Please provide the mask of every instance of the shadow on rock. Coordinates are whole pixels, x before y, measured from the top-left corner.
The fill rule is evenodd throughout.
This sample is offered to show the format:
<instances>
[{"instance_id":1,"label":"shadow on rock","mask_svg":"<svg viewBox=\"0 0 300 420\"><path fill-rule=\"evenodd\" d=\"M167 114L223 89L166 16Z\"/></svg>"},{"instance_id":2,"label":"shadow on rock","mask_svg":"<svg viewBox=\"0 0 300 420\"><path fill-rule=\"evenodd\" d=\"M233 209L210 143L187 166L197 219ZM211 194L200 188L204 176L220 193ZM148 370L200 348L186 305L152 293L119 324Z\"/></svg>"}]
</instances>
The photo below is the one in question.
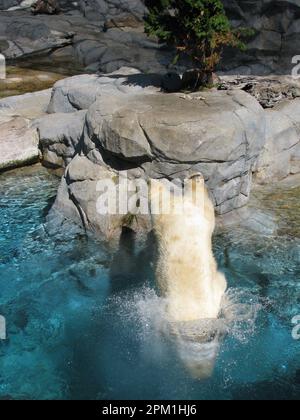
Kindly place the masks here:
<instances>
[{"instance_id":1,"label":"shadow on rock","mask_svg":"<svg viewBox=\"0 0 300 420\"><path fill-rule=\"evenodd\" d=\"M136 233L128 228L124 228L120 238L119 247L112 261L110 270L111 292L112 294L116 294L126 290L136 288L145 285L145 276L149 282L148 273L151 277L151 266L154 256L153 238L152 234L149 234L144 245L144 246L137 245L138 241Z\"/></svg>"}]
</instances>

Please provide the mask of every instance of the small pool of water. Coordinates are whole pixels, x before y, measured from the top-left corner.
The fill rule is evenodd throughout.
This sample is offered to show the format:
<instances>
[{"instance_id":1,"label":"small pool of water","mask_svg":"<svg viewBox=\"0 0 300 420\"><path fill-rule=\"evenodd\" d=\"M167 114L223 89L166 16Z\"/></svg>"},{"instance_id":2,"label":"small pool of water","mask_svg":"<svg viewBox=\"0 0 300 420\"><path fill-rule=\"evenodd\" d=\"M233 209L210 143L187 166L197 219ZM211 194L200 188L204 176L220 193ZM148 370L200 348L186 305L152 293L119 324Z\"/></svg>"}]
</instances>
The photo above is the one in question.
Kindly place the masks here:
<instances>
[{"instance_id":1,"label":"small pool of water","mask_svg":"<svg viewBox=\"0 0 300 420\"><path fill-rule=\"evenodd\" d=\"M52 88L55 83L60 80L66 77L53 69L48 71L42 70L36 70L28 68L23 68L15 66L8 66L6 72L6 79L0 79L0 99L12 96L35 92L46 89Z\"/></svg>"},{"instance_id":2,"label":"small pool of water","mask_svg":"<svg viewBox=\"0 0 300 420\"><path fill-rule=\"evenodd\" d=\"M243 399L298 399L300 395L300 342L292 338L292 317L300 313L300 239L290 230L282 230L279 237L264 237L239 229L220 233L215 238L215 251L220 267L226 274L230 287L224 306L226 332L220 340L213 374L207 379L199 379L192 366L201 349L195 345L178 344L164 323L163 300L157 296L151 262L151 247L142 251L136 250L128 239L115 257L100 243L81 234L67 235L60 233L50 237L45 226L46 214L55 196L59 180L40 166L0 175L0 314L6 317L8 339L0 342L0 399ZM282 194L273 201L277 212L281 205L282 218L289 217L285 212L286 200L297 205L292 213L293 219L300 202L300 193L295 190L284 198Z\"/></svg>"}]
</instances>

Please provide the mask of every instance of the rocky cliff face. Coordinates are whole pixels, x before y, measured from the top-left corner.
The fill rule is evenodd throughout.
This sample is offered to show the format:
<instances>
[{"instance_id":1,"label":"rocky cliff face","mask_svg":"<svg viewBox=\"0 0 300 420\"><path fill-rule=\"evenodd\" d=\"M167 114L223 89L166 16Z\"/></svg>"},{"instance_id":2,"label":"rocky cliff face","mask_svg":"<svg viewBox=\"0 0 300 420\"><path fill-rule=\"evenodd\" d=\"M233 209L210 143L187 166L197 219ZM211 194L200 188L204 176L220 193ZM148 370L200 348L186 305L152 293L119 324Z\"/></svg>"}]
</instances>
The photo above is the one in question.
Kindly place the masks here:
<instances>
[{"instance_id":1,"label":"rocky cliff face","mask_svg":"<svg viewBox=\"0 0 300 420\"><path fill-rule=\"evenodd\" d=\"M235 27L241 26L255 29L255 34L249 43L247 53L228 51L225 55L225 59L221 69L227 71L243 74L266 74L275 73L290 74L292 66L291 60L294 55L300 54L300 0L222 0L228 15ZM101 22L126 16L132 16L141 20L145 11L144 2L140 0L132 0L125 2L118 0L82 0L81 7L87 17L95 19L95 15Z\"/></svg>"},{"instance_id":2,"label":"rocky cliff face","mask_svg":"<svg viewBox=\"0 0 300 420\"><path fill-rule=\"evenodd\" d=\"M137 20L141 20L146 10L143 0L129 0L125 1L121 0L80 0L80 8L86 17L92 20L97 20L103 23L108 20L116 18L118 19L130 16L134 16Z\"/></svg>"},{"instance_id":3,"label":"rocky cliff face","mask_svg":"<svg viewBox=\"0 0 300 420\"><path fill-rule=\"evenodd\" d=\"M90 70L108 72L113 71L125 65L131 65L143 71L163 71L172 60L173 54L161 48L154 42L149 40L143 32L142 18L146 10L143 0L81 0L78 4L68 0L60 0L63 13L53 19L48 16L30 16L29 10L14 12L2 12L0 16L0 50L9 58L16 59L42 53L51 55L52 62L60 61L77 63ZM226 50L220 70L231 73L268 75L272 73L283 74L290 74L293 67L292 57L300 54L300 0L223 0L228 15L234 26L252 27L256 32L250 41L246 52ZM31 0L0 0L0 10L7 10L8 8L30 4Z\"/></svg>"},{"instance_id":4,"label":"rocky cliff face","mask_svg":"<svg viewBox=\"0 0 300 420\"><path fill-rule=\"evenodd\" d=\"M168 51L162 50L155 40L149 40L144 33L143 25L136 15L129 12L127 8L104 8L103 14L88 12L87 6L79 10L77 6L73 6L69 3L63 2L62 13L56 16L40 15L33 16L29 9L13 11L4 11L0 13L0 53L4 54L9 63L17 64L21 61L31 62L40 67L45 63L46 67L58 68L68 73L89 71L94 72L111 72L129 64L144 72L165 72L166 67L172 61L172 54Z\"/></svg>"},{"instance_id":5,"label":"rocky cliff face","mask_svg":"<svg viewBox=\"0 0 300 420\"><path fill-rule=\"evenodd\" d=\"M244 26L253 28L257 33L250 42L246 53L230 53L230 57L224 63L224 69L237 73L249 73L262 74L279 73L290 74L292 67L292 57L300 53L300 0L223 0L228 15L235 26Z\"/></svg>"},{"instance_id":6,"label":"rocky cliff face","mask_svg":"<svg viewBox=\"0 0 300 420\"><path fill-rule=\"evenodd\" d=\"M21 2L21 0L0 0L0 10L6 10L12 7L18 6Z\"/></svg>"}]
</instances>

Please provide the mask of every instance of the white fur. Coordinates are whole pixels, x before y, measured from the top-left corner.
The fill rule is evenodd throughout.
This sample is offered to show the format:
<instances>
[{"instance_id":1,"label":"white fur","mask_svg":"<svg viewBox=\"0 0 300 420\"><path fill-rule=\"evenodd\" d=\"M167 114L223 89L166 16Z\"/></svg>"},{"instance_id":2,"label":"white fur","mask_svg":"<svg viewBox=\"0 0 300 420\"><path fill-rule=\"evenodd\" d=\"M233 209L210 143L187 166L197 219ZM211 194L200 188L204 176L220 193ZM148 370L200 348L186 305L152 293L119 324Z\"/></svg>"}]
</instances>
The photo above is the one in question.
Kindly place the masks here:
<instances>
[{"instance_id":1,"label":"white fur","mask_svg":"<svg viewBox=\"0 0 300 420\"><path fill-rule=\"evenodd\" d=\"M190 194L184 197L185 211L180 215L173 214L153 215L153 224L158 243L157 282L168 303L168 315L171 322L190 321L201 319L212 319L217 318L220 310L222 298L227 288L226 280L223 274L218 271L212 248L212 236L215 226L215 219L214 208L204 186L203 191L203 204L201 208L193 203ZM161 182L156 181L152 183L151 198L163 191L165 187ZM199 179L192 178L190 187L193 188L193 182L199 182ZM175 204L178 197L174 196Z\"/></svg>"}]
</instances>

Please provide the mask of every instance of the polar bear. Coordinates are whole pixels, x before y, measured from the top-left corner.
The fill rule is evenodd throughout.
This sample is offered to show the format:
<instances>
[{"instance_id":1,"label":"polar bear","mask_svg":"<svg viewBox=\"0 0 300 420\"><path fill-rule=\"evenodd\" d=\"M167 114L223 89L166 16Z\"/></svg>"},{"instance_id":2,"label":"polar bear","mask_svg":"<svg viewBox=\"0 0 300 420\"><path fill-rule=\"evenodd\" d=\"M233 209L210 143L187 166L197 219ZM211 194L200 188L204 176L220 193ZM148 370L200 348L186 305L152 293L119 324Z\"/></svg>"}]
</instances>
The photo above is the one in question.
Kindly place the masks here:
<instances>
[{"instance_id":1,"label":"polar bear","mask_svg":"<svg viewBox=\"0 0 300 420\"><path fill-rule=\"evenodd\" d=\"M158 245L158 254L156 270L157 283L167 302L167 314L170 322L179 323L207 319L217 319L220 311L222 298L227 288L227 283L224 275L218 271L212 248L212 237L215 227L215 216L214 207L210 198L201 174L195 174L187 181L183 196L172 193L171 208L170 214L158 212L152 215L153 226ZM169 192L167 183L151 180L151 201L162 203ZM183 212L173 211L180 199L183 204Z\"/></svg>"}]
</instances>

